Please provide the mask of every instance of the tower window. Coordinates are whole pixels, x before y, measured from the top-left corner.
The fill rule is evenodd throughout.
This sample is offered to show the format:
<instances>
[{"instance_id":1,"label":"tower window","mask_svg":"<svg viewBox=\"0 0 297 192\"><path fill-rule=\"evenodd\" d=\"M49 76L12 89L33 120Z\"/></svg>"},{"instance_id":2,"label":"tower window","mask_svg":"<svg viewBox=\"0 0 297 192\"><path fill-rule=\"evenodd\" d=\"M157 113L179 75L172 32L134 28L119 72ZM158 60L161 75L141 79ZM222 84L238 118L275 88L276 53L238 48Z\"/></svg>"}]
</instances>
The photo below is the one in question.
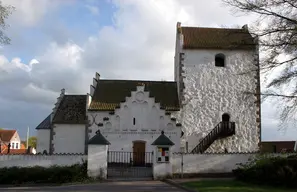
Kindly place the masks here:
<instances>
[{"instance_id":1,"label":"tower window","mask_svg":"<svg viewBox=\"0 0 297 192\"><path fill-rule=\"evenodd\" d=\"M224 67L225 65L225 55L220 53L218 54L216 54L215 57L215 66L218 67Z\"/></svg>"},{"instance_id":2,"label":"tower window","mask_svg":"<svg viewBox=\"0 0 297 192\"><path fill-rule=\"evenodd\" d=\"M135 125L136 121L134 117L133 120L133 125Z\"/></svg>"}]
</instances>

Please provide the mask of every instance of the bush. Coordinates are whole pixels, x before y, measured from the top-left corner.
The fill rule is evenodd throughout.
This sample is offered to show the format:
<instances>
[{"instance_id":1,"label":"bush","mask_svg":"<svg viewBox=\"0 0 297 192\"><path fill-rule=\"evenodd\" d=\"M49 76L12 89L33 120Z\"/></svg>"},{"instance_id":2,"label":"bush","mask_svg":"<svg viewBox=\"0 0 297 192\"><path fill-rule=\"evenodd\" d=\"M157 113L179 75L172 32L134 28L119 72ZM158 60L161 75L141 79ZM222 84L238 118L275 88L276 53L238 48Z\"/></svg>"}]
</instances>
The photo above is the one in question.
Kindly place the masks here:
<instances>
[{"instance_id":1,"label":"bush","mask_svg":"<svg viewBox=\"0 0 297 192\"><path fill-rule=\"evenodd\" d=\"M58 184L70 182L80 182L88 179L87 172L87 162L83 162L83 164L77 164L69 166L52 166L48 168L38 166L30 167L18 167L0 168L0 184L13 184L36 183L53 183Z\"/></svg>"},{"instance_id":2,"label":"bush","mask_svg":"<svg viewBox=\"0 0 297 192\"><path fill-rule=\"evenodd\" d=\"M278 157L260 156L250 160L245 164L240 164L238 168L232 171L238 180L246 182L251 182L249 183L268 185L275 186L292 187L297 188L297 160L296 156L282 157Z\"/></svg>"}]
</instances>

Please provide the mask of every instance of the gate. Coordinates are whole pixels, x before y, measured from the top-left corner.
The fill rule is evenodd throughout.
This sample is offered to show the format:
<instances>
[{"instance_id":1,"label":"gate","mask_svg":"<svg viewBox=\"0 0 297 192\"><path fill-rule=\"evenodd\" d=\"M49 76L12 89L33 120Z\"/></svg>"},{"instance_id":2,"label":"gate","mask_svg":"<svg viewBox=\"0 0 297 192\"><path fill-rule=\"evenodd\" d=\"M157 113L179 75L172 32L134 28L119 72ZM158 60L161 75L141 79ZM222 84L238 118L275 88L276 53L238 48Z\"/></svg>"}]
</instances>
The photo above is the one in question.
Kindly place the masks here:
<instances>
[{"instance_id":1,"label":"gate","mask_svg":"<svg viewBox=\"0 0 297 192\"><path fill-rule=\"evenodd\" d=\"M113 151L108 151L108 164L107 175L108 179L122 179L135 180L152 179L153 177L153 161L152 163L153 157L153 152L135 152Z\"/></svg>"}]
</instances>

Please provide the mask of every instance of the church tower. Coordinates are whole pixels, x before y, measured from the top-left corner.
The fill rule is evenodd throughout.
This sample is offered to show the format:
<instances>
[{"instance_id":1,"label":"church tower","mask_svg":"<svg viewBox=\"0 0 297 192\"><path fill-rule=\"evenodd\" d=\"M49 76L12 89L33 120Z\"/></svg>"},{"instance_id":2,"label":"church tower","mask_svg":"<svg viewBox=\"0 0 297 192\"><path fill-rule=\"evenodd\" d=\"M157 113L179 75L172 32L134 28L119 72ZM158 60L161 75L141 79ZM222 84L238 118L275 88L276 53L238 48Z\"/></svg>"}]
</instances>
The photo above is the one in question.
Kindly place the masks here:
<instances>
[{"instance_id":1,"label":"church tower","mask_svg":"<svg viewBox=\"0 0 297 192\"><path fill-rule=\"evenodd\" d=\"M246 24L241 28L213 28L191 27L181 26L181 23L177 23L176 34L175 61L174 73L175 79L178 83L178 89L180 104L182 108L178 115L178 120L184 125L184 144L186 152L203 153L214 153L254 152L259 150L259 146L261 139L260 83L259 68L259 54L257 37L252 37Z\"/></svg>"}]
</instances>

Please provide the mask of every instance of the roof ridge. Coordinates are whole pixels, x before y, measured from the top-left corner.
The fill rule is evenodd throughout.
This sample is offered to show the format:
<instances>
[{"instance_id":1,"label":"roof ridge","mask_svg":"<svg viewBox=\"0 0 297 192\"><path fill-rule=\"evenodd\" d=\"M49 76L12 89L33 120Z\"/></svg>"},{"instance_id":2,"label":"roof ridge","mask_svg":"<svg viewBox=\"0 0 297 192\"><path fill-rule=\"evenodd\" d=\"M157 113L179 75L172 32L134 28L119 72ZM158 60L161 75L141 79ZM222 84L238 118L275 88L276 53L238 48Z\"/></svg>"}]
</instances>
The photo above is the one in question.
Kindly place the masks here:
<instances>
[{"instance_id":1,"label":"roof ridge","mask_svg":"<svg viewBox=\"0 0 297 192\"><path fill-rule=\"evenodd\" d=\"M18 131L15 129L8 129L10 130L5 129L1 129L0 132L3 131Z\"/></svg>"},{"instance_id":2,"label":"roof ridge","mask_svg":"<svg viewBox=\"0 0 297 192\"><path fill-rule=\"evenodd\" d=\"M136 81L141 82L158 82L163 83L161 82L171 83L175 83L177 82L172 80L168 81L164 81L150 80L140 80L134 79L136 80L132 79L134 80L120 79L100 79L99 82L102 81L123 81L128 82L128 81L132 82L133 81L138 82Z\"/></svg>"},{"instance_id":3,"label":"roof ridge","mask_svg":"<svg viewBox=\"0 0 297 192\"><path fill-rule=\"evenodd\" d=\"M221 30L239 30L246 31L242 28L230 28L222 27L224 28L216 27L199 27L187 26L183 26L180 28L191 28L202 29L206 29Z\"/></svg>"},{"instance_id":4,"label":"roof ridge","mask_svg":"<svg viewBox=\"0 0 297 192\"><path fill-rule=\"evenodd\" d=\"M87 94L66 94L63 96L87 96Z\"/></svg>"}]
</instances>

